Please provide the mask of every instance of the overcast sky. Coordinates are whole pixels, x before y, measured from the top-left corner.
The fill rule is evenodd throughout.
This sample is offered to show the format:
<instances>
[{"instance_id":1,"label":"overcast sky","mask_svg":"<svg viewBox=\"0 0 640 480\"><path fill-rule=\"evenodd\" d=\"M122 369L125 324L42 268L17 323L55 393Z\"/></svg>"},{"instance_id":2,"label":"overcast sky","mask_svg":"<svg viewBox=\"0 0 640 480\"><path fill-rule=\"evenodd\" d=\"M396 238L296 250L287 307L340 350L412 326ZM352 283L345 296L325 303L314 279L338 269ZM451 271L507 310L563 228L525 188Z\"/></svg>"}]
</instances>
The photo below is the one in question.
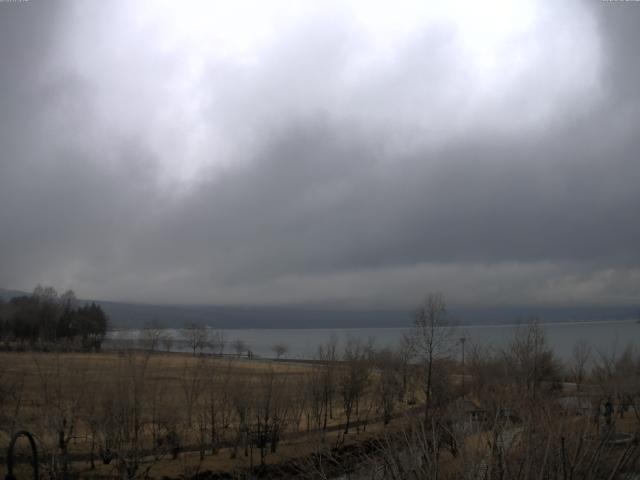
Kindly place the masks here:
<instances>
[{"instance_id":1,"label":"overcast sky","mask_svg":"<svg viewBox=\"0 0 640 480\"><path fill-rule=\"evenodd\" d=\"M562 1L295 1L10 1L0 3L0 287L30 290L38 283L74 289L79 297L150 302L265 304L305 303L375 307L412 307L428 291L442 291L452 304L640 304L640 2Z\"/></svg>"}]
</instances>

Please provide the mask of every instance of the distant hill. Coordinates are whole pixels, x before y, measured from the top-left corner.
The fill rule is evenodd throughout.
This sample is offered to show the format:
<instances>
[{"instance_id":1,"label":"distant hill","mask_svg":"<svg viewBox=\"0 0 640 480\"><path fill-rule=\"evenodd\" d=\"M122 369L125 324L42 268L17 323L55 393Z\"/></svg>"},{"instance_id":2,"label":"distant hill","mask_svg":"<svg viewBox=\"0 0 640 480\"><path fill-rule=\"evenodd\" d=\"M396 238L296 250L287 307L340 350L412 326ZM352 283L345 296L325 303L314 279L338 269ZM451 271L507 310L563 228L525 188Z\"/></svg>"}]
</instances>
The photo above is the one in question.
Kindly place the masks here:
<instances>
[{"instance_id":1,"label":"distant hill","mask_svg":"<svg viewBox=\"0 0 640 480\"><path fill-rule=\"evenodd\" d=\"M0 296L3 300L7 301L14 297L24 296L25 295L30 295L28 294L30 293L21 291L15 290L4 289L0 288Z\"/></svg>"},{"instance_id":2,"label":"distant hill","mask_svg":"<svg viewBox=\"0 0 640 480\"><path fill-rule=\"evenodd\" d=\"M192 323L220 328L325 328L408 327L412 325L413 313L412 309L382 310L363 309L359 310L314 307L230 306L200 305L191 306L143 304L94 300L100 304L109 317L112 328L139 328L153 321L165 327L180 327L187 323ZM516 306L512 307L451 307L449 313L451 318L462 324L494 324L523 323L534 316L544 322L597 321L637 319L640 307L617 306L560 307ZM0 296L5 300L29 293L15 290L0 289ZM93 300L80 300L80 302L88 302Z\"/></svg>"},{"instance_id":3,"label":"distant hill","mask_svg":"<svg viewBox=\"0 0 640 480\"><path fill-rule=\"evenodd\" d=\"M167 327L179 327L187 323L192 323L220 328L335 328L394 327L411 325L411 314L405 311L336 310L316 308L282 307L257 306L253 307L227 306L165 306L130 304L111 302L99 302L109 316L114 327L139 327L154 320Z\"/></svg>"},{"instance_id":4,"label":"distant hill","mask_svg":"<svg viewBox=\"0 0 640 480\"><path fill-rule=\"evenodd\" d=\"M140 327L154 320L167 327L179 327L188 322L220 328L325 328L408 327L412 325L414 313L410 310L356 310L321 308L255 306L251 307L227 306L168 306L133 304L110 302L99 302L110 317L112 325L116 328L133 328ZM522 307L500 307L450 308L450 316L456 323L467 324L504 324L523 323L534 317L548 323L565 322L624 320L637 318L638 308L625 306L587 307Z\"/></svg>"}]
</instances>

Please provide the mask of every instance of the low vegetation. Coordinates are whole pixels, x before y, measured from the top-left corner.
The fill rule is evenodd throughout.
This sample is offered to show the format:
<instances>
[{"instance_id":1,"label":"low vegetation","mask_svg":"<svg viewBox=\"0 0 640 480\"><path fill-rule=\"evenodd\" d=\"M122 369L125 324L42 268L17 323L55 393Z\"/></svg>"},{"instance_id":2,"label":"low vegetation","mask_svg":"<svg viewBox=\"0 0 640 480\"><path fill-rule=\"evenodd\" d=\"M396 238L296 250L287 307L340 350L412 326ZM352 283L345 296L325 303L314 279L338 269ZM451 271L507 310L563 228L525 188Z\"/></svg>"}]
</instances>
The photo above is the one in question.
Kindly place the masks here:
<instances>
[{"instance_id":1,"label":"low vegetation","mask_svg":"<svg viewBox=\"0 0 640 480\"><path fill-rule=\"evenodd\" d=\"M219 334L186 327L183 340L190 345L189 353L167 353L162 329L151 327L142 332L137 349L124 348L111 352L0 352L0 442L5 443L20 429L34 433L40 451L41 473L48 478L284 478L317 479L351 478L500 479L628 479L639 471L640 393L640 355L632 348L608 355L592 352L588 345L577 344L572 361L561 363L549 348L541 327L535 321L521 328L507 349L496 350L467 343L463 362L460 349L465 345L448 323L444 297L432 294L416 313L414 330L394 349L374 349L373 343L351 338L340 347L335 339L320 346L313 361L248 360L245 345L230 345L236 355L222 356L227 341ZM274 345L274 356L283 357L287 349ZM23 456L18 468L29 471Z\"/></svg>"}]
</instances>

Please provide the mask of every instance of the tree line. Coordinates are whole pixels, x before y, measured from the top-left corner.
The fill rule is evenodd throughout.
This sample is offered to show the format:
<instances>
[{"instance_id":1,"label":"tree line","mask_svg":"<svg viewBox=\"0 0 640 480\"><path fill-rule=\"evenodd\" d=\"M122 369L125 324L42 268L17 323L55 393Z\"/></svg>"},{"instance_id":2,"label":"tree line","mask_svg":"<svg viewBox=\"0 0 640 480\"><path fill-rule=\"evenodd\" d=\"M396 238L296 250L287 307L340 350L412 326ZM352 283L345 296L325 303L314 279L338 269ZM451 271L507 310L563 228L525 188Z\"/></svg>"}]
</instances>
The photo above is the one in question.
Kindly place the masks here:
<instances>
[{"instance_id":1,"label":"tree line","mask_svg":"<svg viewBox=\"0 0 640 480\"><path fill-rule=\"evenodd\" d=\"M5 346L30 347L39 347L44 348L63 345L73 349L99 350L105 337L108 325L108 318L101 306L93 302L80 305L72 289L59 295L53 287L45 287L38 285L31 294L12 298L7 302L0 298L0 338Z\"/></svg>"}]
</instances>

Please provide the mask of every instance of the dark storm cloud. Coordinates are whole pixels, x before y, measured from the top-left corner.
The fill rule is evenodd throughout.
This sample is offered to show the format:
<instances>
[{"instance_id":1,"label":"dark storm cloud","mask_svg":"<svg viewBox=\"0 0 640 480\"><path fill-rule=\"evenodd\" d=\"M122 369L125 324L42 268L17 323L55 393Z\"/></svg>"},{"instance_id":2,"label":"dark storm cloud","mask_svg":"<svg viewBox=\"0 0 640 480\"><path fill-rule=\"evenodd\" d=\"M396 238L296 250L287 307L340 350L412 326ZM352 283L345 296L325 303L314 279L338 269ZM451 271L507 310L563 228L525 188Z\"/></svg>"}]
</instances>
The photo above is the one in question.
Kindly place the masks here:
<instances>
[{"instance_id":1,"label":"dark storm cloud","mask_svg":"<svg viewBox=\"0 0 640 480\"><path fill-rule=\"evenodd\" d=\"M200 247L204 258L209 247L222 252L230 262L228 275L248 278L289 273L320 272L433 262L563 261L637 263L637 244L640 232L635 220L640 194L631 179L640 179L640 166L625 154L636 147L632 141L618 153L609 148L605 162L586 136L571 144L571 132L560 132L540 138L502 140L501 145L479 138L425 156L438 156L435 165L418 154L402 161L402 168L380 163L374 139L363 138L343 127L334 131L314 120L304 129L298 120L286 138L274 143L252 170L208 184L176 213L157 236L166 238L167 252L177 244ZM558 159L549 166L548 158Z\"/></svg>"},{"instance_id":2,"label":"dark storm cloud","mask_svg":"<svg viewBox=\"0 0 640 480\"><path fill-rule=\"evenodd\" d=\"M557 32L535 32L581 51L593 47L595 79L581 81L592 73L561 64L569 58L544 49L543 40L518 37L513 51L531 56L530 65L505 70L488 93L467 61L455 30L444 24L426 27L384 62L353 61L362 47L348 19L330 13L296 25L262 50L259 62L246 67L221 59L210 60L187 92L174 72L186 66L184 57L146 47L129 55L92 30L110 32L100 20L106 9L91 3L78 23L78 8L67 4L27 2L27 8L0 4L1 103L0 212L0 286L27 288L35 282L48 282L96 297L173 301L274 303L336 301L358 304L401 305L414 301L427 290L444 290L455 301L472 303L555 302L637 302L640 295L638 138L640 69L634 55L640 7L612 3L570 4L576 13L595 22L598 38L588 45L574 45ZM198 174L186 182L167 179L166 172L183 169L190 158ZM187 108L166 92L184 94L195 106ZM103 59L77 63L88 51ZM130 41L143 41L149 30L131 34Z\"/></svg>"},{"instance_id":3,"label":"dark storm cloud","mask_svg":"<svg viewBox=\"0 0 640 480\"><path fill-rule=\"evenodd\" d=\"M0 71L2 115L0 173L0 193L2 233L0 240L2 283L27 282L35 278L45 278L60 268L63 278L75 269L78 263L99 259L103 265L107 265L121 232L133 228L140 213L131 208L132 203L143 209L149 195L143 191L154 169L144 167L144 171L134 172L144 161L144 147L131 140L119 138L106 149L93 144L87 126L93 119L90 84L71 71L61 71L55 63L55 42L64 26L59 23L65 15L64 5L51 2L2 5L0 13L0 45L3 67ZM73 280L62 280L68 286Z\"/></svg>"}]
</instances>

